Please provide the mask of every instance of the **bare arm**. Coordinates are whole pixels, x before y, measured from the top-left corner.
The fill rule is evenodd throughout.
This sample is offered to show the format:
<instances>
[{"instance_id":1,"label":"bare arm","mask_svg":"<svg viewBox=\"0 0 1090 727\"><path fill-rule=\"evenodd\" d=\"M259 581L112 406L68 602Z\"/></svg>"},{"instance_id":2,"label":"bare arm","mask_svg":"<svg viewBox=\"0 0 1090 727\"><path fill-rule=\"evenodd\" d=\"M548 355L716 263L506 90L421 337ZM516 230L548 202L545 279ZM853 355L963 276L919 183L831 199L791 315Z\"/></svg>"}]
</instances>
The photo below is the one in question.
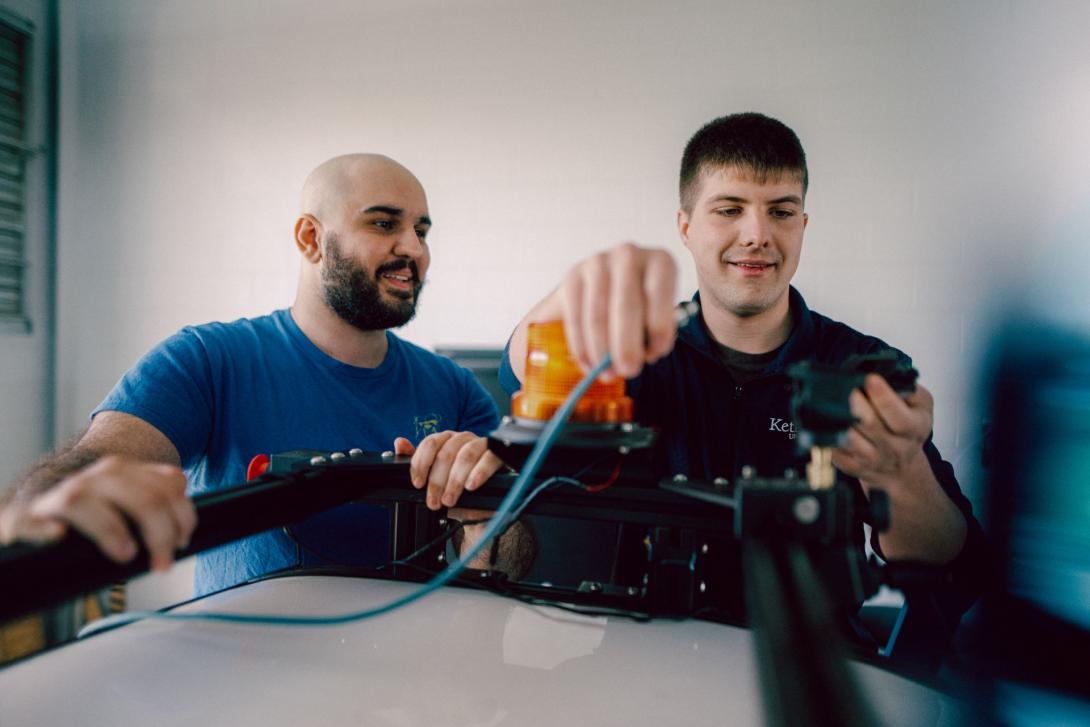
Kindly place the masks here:
<instances>
[{"instance_id":1,"label":"bare arm","mask_svg":"<svg viewBox=\"0 0 1090 727\"><path fill-rule=\"evenodd\" d=\"M171 441L157 429L140 418L120 412L104 411L95 416L90 427L79 437L45 458L13 483L0 498L0 505L16 499L24 499L48 490L64 478L76 472L106 455L115 455L140 461L157 462L178 466L181 459Z\"/></svg>"},{"instance_id":2,"label":"bare arm","mask_svg":"<svg viewBox=\"0 0 1090 727\"><path fill-rule=\"evenodd\" d=\"M185 496L185 478L178 466L181 460L176 449L166 436L142 419L119 412L103 412L96 416L87 432L74 443L45 459L12 485L0 500L0 545L19 540L39 542L60 538L70 525L96 542L109 557L122 562L131 559L137 551L135 532L149 550L153 569L164 569L172 563L174 551L187 543L196 521L192 505Z\"/></svg>"}]
</instances>

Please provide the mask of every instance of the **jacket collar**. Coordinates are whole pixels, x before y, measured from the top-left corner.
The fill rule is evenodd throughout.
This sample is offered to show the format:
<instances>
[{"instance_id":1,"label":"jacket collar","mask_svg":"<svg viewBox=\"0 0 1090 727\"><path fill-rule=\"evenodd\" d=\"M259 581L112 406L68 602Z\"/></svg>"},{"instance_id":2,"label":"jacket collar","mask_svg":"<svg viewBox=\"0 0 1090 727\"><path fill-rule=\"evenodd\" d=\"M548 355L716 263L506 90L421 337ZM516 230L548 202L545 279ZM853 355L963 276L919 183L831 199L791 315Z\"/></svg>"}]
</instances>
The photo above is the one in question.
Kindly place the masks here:
<instances>
[{"instance_id":1,"label":"jacket collar","mask_svg":"<svg viewBox=\"0 0 1090 727\"><path fill-rule=\"evenodd\" d=\"M810 357L814 351L815 331L814 316L797 290L792 285L789 289L789 302L794 322L791 333L776 357L765 370L765 375L780 373L790 364ZM707 329L702 315L692 317L678 332L678 340L717 361L719 360L717 348ZM698 290L691 299L700 304L700 295Z\"/></svg>"}]
</instances>

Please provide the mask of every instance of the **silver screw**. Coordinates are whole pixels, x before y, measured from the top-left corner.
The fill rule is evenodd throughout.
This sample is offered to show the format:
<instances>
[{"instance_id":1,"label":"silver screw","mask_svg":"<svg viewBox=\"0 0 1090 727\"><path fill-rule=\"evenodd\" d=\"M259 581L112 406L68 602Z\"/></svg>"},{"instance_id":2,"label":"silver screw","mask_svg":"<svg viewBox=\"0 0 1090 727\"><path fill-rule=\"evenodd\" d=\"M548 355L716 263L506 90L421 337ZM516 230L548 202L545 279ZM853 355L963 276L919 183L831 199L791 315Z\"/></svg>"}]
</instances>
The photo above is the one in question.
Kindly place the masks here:
<instances>
[{"instance_id":1,"label":"silver screw","mask_svg":"<svg viewBox=\"0 0 1090 727\"><path fill-rule=\"evenodd\" d=\"M681 473L673 475L673 481L678 483L687 481L687 476Z\"/></svg>"},{"instance_id":2,"label":"silver screw","mask_svg":"<svg viewBox=\"0 0 1090 727\"><path fill-rule=\"evenodd\" d=\"M346 459L347 455L342 452L332 452L329 457L331 461L341 461Z\"/></svg>"},{"instance_id":3,"label":"silver screw","mask_svg":"<svg viewBox=\"0 0 1090 727\"><path fill-rule=\"evenodd\" d=\"M699 589L700 593L705 593L706 591L706 583L702 581L699 584Z\"/></svg>"},{"instance_id":4,"label":"silver screw","mask_svg":"<svg viewBox=\"0 0 1090 727\"><path fill-rule=\"evenodd\" d=\"M634 586L629 586L626 591L629 596L634 596L638 594L638 590L639 589Z\"/></svg>"},{"instance_id":5,"label":"silver screw","mask_svg":"<svg viewBox=\"0 0 1090 727\"><path fill-rule=\"evenodd\" d=\"M701 547L701 553L703 554L707 554L709 549L707 543L703 543Z\"/></svg>"},{"instance_id":6,"label":"silver screw","mask_svg":"<svg viewBox=\"0 0 1090 727\"><path fill-rule=\"evenodd\" d=\"M794 468L787 468L784 473L785 479L792 480L796 479L798 475Z\"/></svg>"},{"instance_id":7,"label":"silver screw","mask_svg":"<svg viewBox=\"0 0 1090 727\"><path fill-rule=\"evenodd\" d=\"M395 452L387 450L381 453L381 459L391 459L395 457Z\"/></svg>"},{"instance_id":8,"label":"silver screw","mask_svg":"<svg viewBox=\"0 0 1090 727\"><path fill-rule=\"evenodd\" d=\"M349 456L354 458L362 456L364 453L362 449L358 448L353 448L348 451Z\"/></svg>"},{"instance_id":9,"label":"silver screw","mask_svg":"<svg viewBox=\"0 0 1090 727\"><path fill-rule=\"evenodd\" d=\"M503 416L501 420L501 424L504 425L508 425L512 423L514 419L510 416Z\"/></svg>"},{"instance_id":10,"label":"silver screw","mask_svg":"<svg viewBox=\"0 0 1090 727\"><path fill-rule=\"evenodd\" d=\"M444 562L445 560L445 554L441 552L440 552L437 557L438 562Z\"/></svg>"},{"instance_id":11,"label":"silver screw","mask_svg":"<svg viewBox=\"0 0 1090 727\"><path fill-rule=\"evenodd\" d=\"M630 452L630 448L627 446L620 446L618 450L620 454L625 455L626 455Z\"/></svg>"},{"instance_id":12,"label":"silver screw","mask_svg":"<svg viewBox=\"0 0 1090 727\"><path fill-rule=\"evenodd\" d=\"M309 461L310 466L316 466L324 464L327 461L325 457L320 455L312 457Z\"/></svg>"},{"instance_id":13,"label":"silver screw","mask_svg":"<svg viewBox=\"0 0 1090 727\"><path fill-rule=\"evenodd\" d=\"M811 524L815 522L820 514L821 508L819 501L813 495L806 495L795 500L792 508L795 517L798 522L802 524Z\"/></svg>"},{"instance_id":14,"label":"silver screw","mask_svg":"<svg viewBox=\"0 0 1090 727\"><path fill-rule=\"evenodd\" d=\"M750 465L746 465L742 467L741 474L744 479L752 479L756 473L754 468Z\"/></svg>"},{"instance_id":15,"label":"silver screw","mask_svg":"<svg viewBox=\"0 0 1090 727\"><path fill-rule=\"evenodd\" d=\"M588 589L592 592L596 593L602 591L602 585L598 582L590 582L588 585Z\"/></svg>"},{"instance_id":16,"label":"silver screw","mask_svg":"<svg viewBox=\"0 0 1090 727\"><path fill-rule=\"evenodd\" d=\"M625 422L627 423L622 423L620 427L622 432L629 433L635 430L635 425L629 422Z\"/></svg>"},{"instance_id":17,"label":"silver screw","mask_svg":"<svg viewBox=\"0 0 1090 727\"><path fill-rule=\"evenodd\" d=\"M723 477L715 477L712 484L716 487L725 488L729 486L729 480Z\"/></svg>"},{"instance_id":18,"label":"silver screw","mask_svg":"<svg viewBox=\"0 0 1090 727\"><path fill-rule=\"evenodd\" d=\"M441 527L445 527L447 524L447 519L445 518L440 518L438 521L438 525Z\"/></svg>"}]
</instances>

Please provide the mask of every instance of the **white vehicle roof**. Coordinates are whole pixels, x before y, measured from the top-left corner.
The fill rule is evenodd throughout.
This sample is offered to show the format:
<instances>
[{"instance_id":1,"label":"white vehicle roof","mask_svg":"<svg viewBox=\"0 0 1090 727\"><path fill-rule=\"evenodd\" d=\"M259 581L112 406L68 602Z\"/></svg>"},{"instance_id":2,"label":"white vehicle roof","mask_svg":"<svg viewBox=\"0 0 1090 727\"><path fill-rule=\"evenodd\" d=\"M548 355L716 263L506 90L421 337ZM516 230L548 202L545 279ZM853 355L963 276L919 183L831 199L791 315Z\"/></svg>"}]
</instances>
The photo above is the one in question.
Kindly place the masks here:
<instances>
[{"instance_id":1,"label":"white vehicle roof","mask_svg":"<svg viewBox=\"0 0 1090 727\"><path fill-rule=\"evenodd\" d=\"M762 725L763 716L750 631L699 620L638 623L621 617L587 617L548 607L531 606L485 592L449 587L404 608L377 618L335 626L303 627L242 625L216 622L147 620L93 636L0 671L0 725L179 725L261 725L265 727L312 725L454 726L535 725ZM178 607L179 612L240 612L256 614L334 615L381 605L418 588L417 584L347 577L305 575L266 579ZM853 664L863 689L887 725L955 724L961 705L943 694L868 664Z\"/></svg>"}]
</instances>

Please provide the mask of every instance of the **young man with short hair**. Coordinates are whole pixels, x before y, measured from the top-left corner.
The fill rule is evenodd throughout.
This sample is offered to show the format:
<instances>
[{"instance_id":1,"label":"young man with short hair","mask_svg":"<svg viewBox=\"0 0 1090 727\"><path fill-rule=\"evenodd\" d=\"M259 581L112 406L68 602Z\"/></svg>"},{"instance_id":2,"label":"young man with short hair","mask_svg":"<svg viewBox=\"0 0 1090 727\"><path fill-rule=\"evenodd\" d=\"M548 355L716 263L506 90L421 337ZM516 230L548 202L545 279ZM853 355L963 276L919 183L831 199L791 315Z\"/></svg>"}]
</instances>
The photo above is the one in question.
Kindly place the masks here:
<instances>
[{"instance_id":1,"label":"young man with short hair","mask_svg":"<svg viewBox=\"0 0 1090 727\"><path fill-rule=\"evenodd\" d=\"M529 323L563 319L571 353L588 370L609 353L613 361L609 374L624 376L640 423L661 429L655 458L661 475L738 479L744 465L767 477L782 476L788 467L803 472L806 459L796 448L786 367L803 360L840 364L853 355L888 350L887 344L810 310L790 283L799 263L807 221L805 201L809 178L804 151L795 133L783 124L762 114L746 113L717 118L698 131L687 144L681 166L677 227L696 267L701 313L679 329L674 322L676 267L668 252L625 243L575 264L558 287L531 310L513 334L501 378L507 389L517 389L524 372ZM983 556L982 534L949 466L931 442L933 399L924 386L902 399L880 376L872 375L849 398L856 422L832 457L835 465L864 494L877 487L889 493L892 527L871 539L875 550L888 559L945 564L955 576L947 602L957 617L968 606L974 589L968 585Z\"/></svg>"}]
</instances>

